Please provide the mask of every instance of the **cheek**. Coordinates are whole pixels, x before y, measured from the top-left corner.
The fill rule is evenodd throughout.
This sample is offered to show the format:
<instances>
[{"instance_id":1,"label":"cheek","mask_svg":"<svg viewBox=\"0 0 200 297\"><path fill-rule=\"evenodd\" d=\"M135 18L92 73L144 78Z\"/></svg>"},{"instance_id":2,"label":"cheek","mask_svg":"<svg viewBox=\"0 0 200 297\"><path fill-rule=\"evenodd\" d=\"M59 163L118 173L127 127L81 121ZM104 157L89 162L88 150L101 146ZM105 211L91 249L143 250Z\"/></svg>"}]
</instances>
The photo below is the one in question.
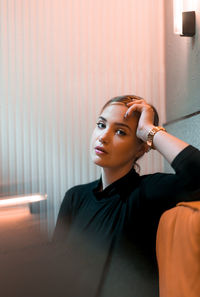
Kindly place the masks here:
<instances>
[{"instance_id":1,"label":"cheek","mask_svg":"<svg viewBox=\"0 0 200 297\"><path fill-rule=\"evenodd\" d=\"M141 145L139 143L137 139L130 139L130 140L122 144L118 147L118 152L119 154L123 154L125 156L129 158L134 156L137 152L139 149Z\"/></svg>"},{"instance_id":2,"label":"cheek","mask_svg":"<svg viewBox=\"0 0 200 297\"><path fill-rule=\"evenodd\" d=\"M120 142L118 140L115 144L114 142L112 153L113 151L113 156L114 156L120 159L127 158L127 157L130 158L131 154L132 156L133 150L133 146L131 142L130 141L126 142L128 141L124 141Z\"/></svg>"},{"instance_id":3,"label":"cheek","mask_svg":"<svg viewBox=\"0 0 200 297\"><path fill-rule=\"evenodd\" d=\"M93 130L93 132L91 136L90 143L94 143L97 137L97 133L96 128Z\"/></svg>"},{"instance_id":4,"label":"cheek","mask_svg":"<svg viewBox=\"0 0 200 297\"><path fill-rule=\"evenodd\" d=\"M91 153L92 149L94 146L96 139L97 135L96 130L95 128L91 136L90 141L90 151Z\"/></svg>"}]
</instances>

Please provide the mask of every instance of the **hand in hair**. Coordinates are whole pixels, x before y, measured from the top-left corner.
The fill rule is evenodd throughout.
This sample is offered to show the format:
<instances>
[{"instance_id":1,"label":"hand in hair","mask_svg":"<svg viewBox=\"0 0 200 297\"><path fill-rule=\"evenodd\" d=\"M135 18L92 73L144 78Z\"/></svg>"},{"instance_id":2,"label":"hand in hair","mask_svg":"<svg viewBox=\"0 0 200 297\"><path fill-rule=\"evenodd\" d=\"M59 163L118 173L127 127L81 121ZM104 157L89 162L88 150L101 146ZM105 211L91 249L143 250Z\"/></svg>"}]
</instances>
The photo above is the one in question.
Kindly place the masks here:
<instances>
[{"instance_id":1,"label":"hand in hair","mask_svg":"<svg viewBox=\"0 0 200 297\"><path fill-rule=\"evenodd\" d=\"M126 104L128 108L127 113L126 111L125 118L126 118L130 117L133 113L134 112L138 112L140 113L140 117L138 123L138 125L136 133L137 137L144 141L145 143L147 140L147 136L150 130L154 127L155 121L154 122L155 112L152 106L147 103L144 99L133 99L133 101Z\"/></svg>"}]
</instances>

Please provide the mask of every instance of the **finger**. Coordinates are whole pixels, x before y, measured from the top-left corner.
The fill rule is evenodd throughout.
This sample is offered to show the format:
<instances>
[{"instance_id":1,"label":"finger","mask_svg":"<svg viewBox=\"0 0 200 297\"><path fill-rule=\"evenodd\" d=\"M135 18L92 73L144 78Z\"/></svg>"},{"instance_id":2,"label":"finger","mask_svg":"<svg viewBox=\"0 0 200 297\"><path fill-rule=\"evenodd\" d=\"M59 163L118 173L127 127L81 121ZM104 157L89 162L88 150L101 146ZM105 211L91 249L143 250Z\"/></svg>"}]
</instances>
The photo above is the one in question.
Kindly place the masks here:
<instances>
[{"instance_id":1,"label":"finger","mask_svg":"<svg viewBox=\"0 0 200 297\"><path fill-rule=\"evenodd\" d=\"M139 103L137 104L135 103L130 106L127 111L125 115L125 118L128 117L135 111L142 113L144 111L150 111L150 109L152 113L153 111L152 106L148 104L145 101L143 104Z\"/></svg>"},{"instance_id":2,"label":"finger","mask_svg":"<svg viewBox=\"0 0 200 297\"><path fill-rule=\"evenodd\" d=\"M141 103L135 104L135 103L129 107L124 116L124 118L128 118L134 111L137 111L141 113L144 108L145 108L145 104L139 104Z\"/></svg>"}]
</instances>

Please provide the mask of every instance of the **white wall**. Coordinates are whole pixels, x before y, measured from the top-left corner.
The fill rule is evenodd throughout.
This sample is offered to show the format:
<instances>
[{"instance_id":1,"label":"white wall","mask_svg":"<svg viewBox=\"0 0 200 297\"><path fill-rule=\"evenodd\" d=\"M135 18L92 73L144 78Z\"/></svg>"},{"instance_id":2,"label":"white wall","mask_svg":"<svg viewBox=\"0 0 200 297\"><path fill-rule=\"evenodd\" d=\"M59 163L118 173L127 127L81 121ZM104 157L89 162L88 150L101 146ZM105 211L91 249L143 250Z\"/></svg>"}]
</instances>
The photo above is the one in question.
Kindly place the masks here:
<instances>
[{"instance_id":1,"label":"white wall","mask_svg":"<svg viewBox=\"0 0 200 297\"><path fill-rule=\"evenodd\" d=\"M66 190L73 185L90 181L99 177L99 172L89 160L89 140L96 118L101 106L111 97L124 94L136 94L144 97L156 106L160 113L161 122L165 122L164 95L164 53L163 30L163 1L159 0L64 0L0 0L0 94L1 98L0 109L0 131L1 135L0 160L1 164L0 173L1 190L10 193L30 193L39 192L48 194L48 212L49 226L53 225L62 199ZM152 158L146 158L142 163L142 174L162 169L162 160L155 152Z\"/></svg>"},{"instance_id":2,"label":"white wall","mask_svg":"<svg viewBox=\"0 0 200 297\"><path fill-rule=\"evenodd\" d=\"M165 5L165 38L166 68L166 103L167 121L171 121L193 113L200 110L200 35L199 37L200 29L200 0L183 0L184 10L195 10L196 16L196 33L194 37L180 37L179 35L175 35L173 29L173 0L164 1Z\"/></svg>"},{"instance_id":3,"label":"white wall","mask_svg":"<svg viewBox=\"0 0 200 297\"><path fill-rule=\"evenodd\" d=\"M200 28L200 0L183 0L183 8L185 11L194 9L196 17L196 33L194 37L180 37L179 35L175 35L173 29L173 0L170 0L165 2L165 56L166 74L166 118L167 122L165 126L168 132L193 145L198 148L200 148L200 136L199 132L200 126L200 60L199 56L200 52L199 34ZM165 161L165 172L174 172Z\"/></svg>"}]
</instances>

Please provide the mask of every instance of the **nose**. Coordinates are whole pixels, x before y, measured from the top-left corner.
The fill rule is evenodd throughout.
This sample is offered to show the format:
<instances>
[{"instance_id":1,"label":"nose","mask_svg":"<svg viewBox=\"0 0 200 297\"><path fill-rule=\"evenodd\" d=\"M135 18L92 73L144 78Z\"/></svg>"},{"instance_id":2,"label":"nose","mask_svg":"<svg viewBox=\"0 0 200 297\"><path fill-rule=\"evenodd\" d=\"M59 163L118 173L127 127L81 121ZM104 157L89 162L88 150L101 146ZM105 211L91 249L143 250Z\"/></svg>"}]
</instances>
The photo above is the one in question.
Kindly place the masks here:
<instances>
[{"instance_id":1,"label":"nose","mask_svg":"<svg viewBox=\"0 0 200 297\"><path fill-rule=\"evenodd\" d=\"M106 130L104 130L99 137L99 142L103 144L104 142L105 144L109 142L110 136L110 134L108 130L104 131Z\"/></svg>"}]
</instances>

